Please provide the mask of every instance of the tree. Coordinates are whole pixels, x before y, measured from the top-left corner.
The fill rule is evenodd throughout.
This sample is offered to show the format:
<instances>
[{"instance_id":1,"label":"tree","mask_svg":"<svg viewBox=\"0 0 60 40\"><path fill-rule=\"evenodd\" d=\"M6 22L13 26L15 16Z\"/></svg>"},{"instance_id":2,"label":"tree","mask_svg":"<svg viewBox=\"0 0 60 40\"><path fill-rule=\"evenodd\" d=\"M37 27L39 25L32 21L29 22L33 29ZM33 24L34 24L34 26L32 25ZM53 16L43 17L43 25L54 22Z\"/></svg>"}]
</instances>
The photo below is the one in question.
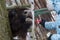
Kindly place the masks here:
<instances>
[{"instance_id":1,"label":"tree","mask_svg":"<svg viewBox=\"0 0 60 40\"><path fill-rule=\"evenodd\" d=\"M11 32L8 19L8 13L5 6L5 0L0 0L0 40L12 40Z\"/></svg>"}]
</instances>

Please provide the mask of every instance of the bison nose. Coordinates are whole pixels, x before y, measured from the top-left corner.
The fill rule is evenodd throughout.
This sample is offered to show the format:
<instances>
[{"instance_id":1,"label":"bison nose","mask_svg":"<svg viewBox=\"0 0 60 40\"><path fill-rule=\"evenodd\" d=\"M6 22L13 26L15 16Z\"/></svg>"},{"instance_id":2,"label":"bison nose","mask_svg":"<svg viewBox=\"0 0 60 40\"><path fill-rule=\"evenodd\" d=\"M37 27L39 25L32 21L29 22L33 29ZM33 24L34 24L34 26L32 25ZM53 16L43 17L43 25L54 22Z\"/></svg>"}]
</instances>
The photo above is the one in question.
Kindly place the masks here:
<instances>
[{"instance_id":1,"label":"bison nose","mask_svg":"<svg viewBox=\"0 0 60 40\"><path fill-rule=\"evenodd\" d=\"M32 22L32 19L30 18L26 18L25 22L26 21Z\"/></svg>"},{"instance_id":2,"label":"bison nose","mask_svg":"<svg viewBox=\"0 0 60 40\"><path fill-rule=\"evenodd\" d=\"M31 24L32 24L32 19L30 18L26 18L25 22L26 20L26 23Z\"/></svg>"}]
</instances>

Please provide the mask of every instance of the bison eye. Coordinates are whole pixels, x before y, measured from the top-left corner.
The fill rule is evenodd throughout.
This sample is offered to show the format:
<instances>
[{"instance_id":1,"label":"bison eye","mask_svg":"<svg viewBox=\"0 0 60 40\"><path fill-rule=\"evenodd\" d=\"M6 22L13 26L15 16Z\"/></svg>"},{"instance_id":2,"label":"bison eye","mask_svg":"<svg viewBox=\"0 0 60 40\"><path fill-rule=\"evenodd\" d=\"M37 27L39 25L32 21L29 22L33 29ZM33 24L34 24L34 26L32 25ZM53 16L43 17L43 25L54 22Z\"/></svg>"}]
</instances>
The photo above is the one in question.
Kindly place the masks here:
<instances>
[{"instance_id":1,"label":"bison eye","mask_svg":"<svg viewBox=\"0 0 60 40\"><path fill-rule=\"evenodd\" d=\"M24 14L27 14L27 12L24 12Z\"/></svg>"}]
</instances>

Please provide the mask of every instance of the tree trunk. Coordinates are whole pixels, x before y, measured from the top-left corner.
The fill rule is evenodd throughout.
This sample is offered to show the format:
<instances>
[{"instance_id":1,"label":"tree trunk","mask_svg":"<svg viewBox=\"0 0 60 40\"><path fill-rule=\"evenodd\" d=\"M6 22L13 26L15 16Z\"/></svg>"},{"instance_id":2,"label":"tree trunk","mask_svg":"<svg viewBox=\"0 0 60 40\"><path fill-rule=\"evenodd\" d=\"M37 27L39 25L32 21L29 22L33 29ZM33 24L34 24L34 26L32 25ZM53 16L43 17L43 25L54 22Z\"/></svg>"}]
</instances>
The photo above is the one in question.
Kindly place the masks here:
<instances>
[{"instance_id":1,"label":"tree trunk","mask_svg":"<svg viewBox=\"0 0 60 40\"><path fill-rule=\"evenodd\" d=\"M11 34L11 32L8 20L8 14L6 10L6 8L4 4L5 4L5 0L0 0L0 40L11 40L12 39Z\"/></svg>"}]
</instances>

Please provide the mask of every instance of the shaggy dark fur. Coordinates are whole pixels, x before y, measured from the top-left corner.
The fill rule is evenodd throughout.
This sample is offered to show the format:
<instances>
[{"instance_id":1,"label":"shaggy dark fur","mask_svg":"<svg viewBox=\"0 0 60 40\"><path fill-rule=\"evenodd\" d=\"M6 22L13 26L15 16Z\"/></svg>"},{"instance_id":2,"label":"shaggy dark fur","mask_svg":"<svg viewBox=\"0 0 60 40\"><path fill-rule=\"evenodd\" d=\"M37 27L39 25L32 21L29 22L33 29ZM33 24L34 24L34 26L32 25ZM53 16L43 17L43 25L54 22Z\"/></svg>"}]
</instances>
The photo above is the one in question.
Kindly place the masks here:
<instances>
[{"instance_id":1,"label":"shaggy dark fur","mask_svg":"<svg viewBox=\"0 0 60 40\"><path fill-rule=\"evenodd\" d=\"M17 35L22 37L26 37L27 31L30 27L32 25L32 21L26 21L25 22L26 18L30 18L33 19L29 16L26 16L26 13L28 13L23 11L26 9L12 9L10 10L9 11L9 20L12 32L13 37L14 36L18 36Z\"/></svg>"}]
</instances>

